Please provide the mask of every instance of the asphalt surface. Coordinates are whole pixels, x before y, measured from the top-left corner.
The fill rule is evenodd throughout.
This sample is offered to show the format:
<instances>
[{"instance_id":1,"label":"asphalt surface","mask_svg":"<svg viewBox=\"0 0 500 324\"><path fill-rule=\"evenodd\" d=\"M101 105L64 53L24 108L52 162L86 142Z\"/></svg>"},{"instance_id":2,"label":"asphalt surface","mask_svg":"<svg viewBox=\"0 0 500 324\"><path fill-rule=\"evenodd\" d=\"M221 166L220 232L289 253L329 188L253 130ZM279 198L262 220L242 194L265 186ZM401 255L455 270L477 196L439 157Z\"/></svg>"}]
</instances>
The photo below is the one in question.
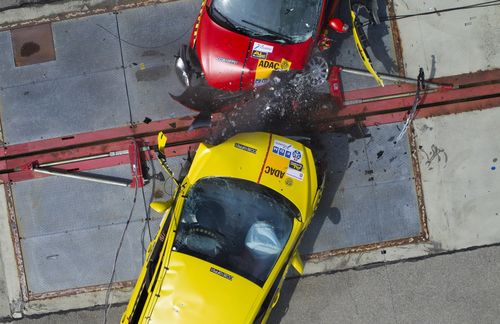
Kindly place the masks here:
<instances>
[{"instance_id":1,"label":"asphalt surface","mask_svg":"<svg viewBox=\"0 0 500 324\"><path fill-rule=\"evenodd\" d=\"M420 323L498 323L500 314L500 246L491 246L468 251L436 256L420 260L381 265L370 269L352 270L297 279L288 279L283 288L280 301L273 313L269 323ZM84 310L24 319L8 323L26 324L73 323L100 323L103 319L104 309ZM118 323L125 305L109 309L108 323Z\"/></svg>"}]
</instances>

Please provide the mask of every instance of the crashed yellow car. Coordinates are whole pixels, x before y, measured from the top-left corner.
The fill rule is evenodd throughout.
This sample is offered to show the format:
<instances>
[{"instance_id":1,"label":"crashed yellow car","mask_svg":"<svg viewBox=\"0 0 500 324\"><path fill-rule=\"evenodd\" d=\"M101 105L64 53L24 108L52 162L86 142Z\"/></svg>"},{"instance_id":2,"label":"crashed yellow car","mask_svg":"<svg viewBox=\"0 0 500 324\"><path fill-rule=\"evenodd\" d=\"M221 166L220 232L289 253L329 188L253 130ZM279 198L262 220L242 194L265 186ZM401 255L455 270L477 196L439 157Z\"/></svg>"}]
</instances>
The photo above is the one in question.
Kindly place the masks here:
<instances>
[{"instance_id":1,"label":"crashed yellow car","mask_svg":"<svg viewBox=\"0 0 500 324\"><path fill-rule=\"evenodd\" d=\"M159 231L149 247L146 260L127 308L120 323L265 323L278 299L281 286L290 265L301 273L303 265L297 250L298 245L312 217L321 195L323 180L318 180L315 162L311 150L300 143L288 138L267 133L241 133L218 145L212 146L200 144L189 171L180 184L173 201L152 203L155 210L166 212Z\"/></svg>"}]
</instances>

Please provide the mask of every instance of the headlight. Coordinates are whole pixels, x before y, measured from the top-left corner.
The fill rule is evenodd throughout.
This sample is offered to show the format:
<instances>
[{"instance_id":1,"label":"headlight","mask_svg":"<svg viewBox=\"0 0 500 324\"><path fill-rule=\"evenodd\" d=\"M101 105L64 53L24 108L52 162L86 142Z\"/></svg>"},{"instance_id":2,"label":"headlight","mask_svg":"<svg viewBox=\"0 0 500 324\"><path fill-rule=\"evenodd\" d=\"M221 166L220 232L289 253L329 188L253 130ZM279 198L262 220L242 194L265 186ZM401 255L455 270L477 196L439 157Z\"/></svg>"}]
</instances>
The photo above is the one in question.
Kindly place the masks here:
<instances>
[{"instance_id":1,"label":"headlight","mask_svg":"<svg viewBox=\"0 0 500 324\"><path fill-rule=\"evenodd\" d=\"M175 64L176 73L181 83L187 87L191 86L190 85L190 74L187 68L187 65L182 56L183 55L179 55L176 59Z\"/></svg>"}]
</instances>

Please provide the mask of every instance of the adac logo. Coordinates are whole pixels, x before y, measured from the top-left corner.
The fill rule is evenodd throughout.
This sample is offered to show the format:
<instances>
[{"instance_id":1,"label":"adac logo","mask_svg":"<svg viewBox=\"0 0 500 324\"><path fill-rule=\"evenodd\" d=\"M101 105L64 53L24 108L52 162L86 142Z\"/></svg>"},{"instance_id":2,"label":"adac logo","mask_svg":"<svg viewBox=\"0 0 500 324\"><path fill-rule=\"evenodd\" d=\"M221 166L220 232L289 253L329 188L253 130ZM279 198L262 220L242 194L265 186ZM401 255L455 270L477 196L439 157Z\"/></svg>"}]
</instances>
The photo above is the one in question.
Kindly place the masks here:
<instances>
[{"instance_id":1,"label":"adac logo","mask_svg":"<svg viewBox=\"0 0 500 324\"><path fill-rule=\"evenodd\" d=\"M289 70L291 66L291 62L286 60L287 59L282 59L281 62L281 70L286 71L288 71Z\"/></svg>"},{"instance_id":2,"label":"adac logo","mask_svg":"<svg viewBox=\"0 0 500 324\"><path fill-rule=\"evenodd\" d=\"M274 176L280 179L284 178L285 172L271 167L270 166L266 166L264 172L267 174L271 174L269 175Z\"/></svg>"},{"instance_id":3,"label":"adac logo","mask_svg":"<svg viewBox=\"0 0 500 324\"><path fill-rule=\"evenodd\" d=\"M287 59L282 59L281 62L274 61L270 60L266 60L260 59L257 66L257 69L270 69L274 70L287 71L289 70L291 66L291 62L286 60Z\"/></svg>"}]
</instances>

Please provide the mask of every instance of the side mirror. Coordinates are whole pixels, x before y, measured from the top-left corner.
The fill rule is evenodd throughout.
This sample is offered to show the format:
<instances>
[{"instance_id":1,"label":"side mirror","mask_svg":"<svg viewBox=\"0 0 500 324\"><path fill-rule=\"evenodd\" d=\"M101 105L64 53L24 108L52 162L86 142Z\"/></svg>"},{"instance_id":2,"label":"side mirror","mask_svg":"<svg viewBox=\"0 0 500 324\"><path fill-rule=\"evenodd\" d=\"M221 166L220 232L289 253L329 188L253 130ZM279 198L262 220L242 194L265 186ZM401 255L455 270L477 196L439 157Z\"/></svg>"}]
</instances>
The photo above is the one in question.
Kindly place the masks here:
<instances>
[{"instance_id":1,"label":"side mirror","mask_svg":"<svg viewBox=\"0 0 500 324\"><path fill-rule=\"evenodd\" d=\"M300 274L302 274L303 273L304 265L299 253L298 252L296 249L292 258L291 263L294 269Z\"/></svg>"},{"instance_id":2,"label":"side mirror","mask_svg":"<svg viewBox=\"0 0 500 324\"><path fill-rule=\"evenodd\" d=\"M337 18L331 18L328 23L329 27L333 29L335 31L339 33L344 33L348 31L349 30L349 26L342 21L341 19Z\"/></svg>"},{"instance_id":3,"label":"side mirror","mask_svg":"<svg viewBox=\"0 0 500 324\"><path fill-rule=\"evenodd\" d=\"M155 201L150 203L150 207L157 212L161 214L162 213L163 213L173 205L173 199L171 199L167 201Z\"/></svg>"}]
</instances>

